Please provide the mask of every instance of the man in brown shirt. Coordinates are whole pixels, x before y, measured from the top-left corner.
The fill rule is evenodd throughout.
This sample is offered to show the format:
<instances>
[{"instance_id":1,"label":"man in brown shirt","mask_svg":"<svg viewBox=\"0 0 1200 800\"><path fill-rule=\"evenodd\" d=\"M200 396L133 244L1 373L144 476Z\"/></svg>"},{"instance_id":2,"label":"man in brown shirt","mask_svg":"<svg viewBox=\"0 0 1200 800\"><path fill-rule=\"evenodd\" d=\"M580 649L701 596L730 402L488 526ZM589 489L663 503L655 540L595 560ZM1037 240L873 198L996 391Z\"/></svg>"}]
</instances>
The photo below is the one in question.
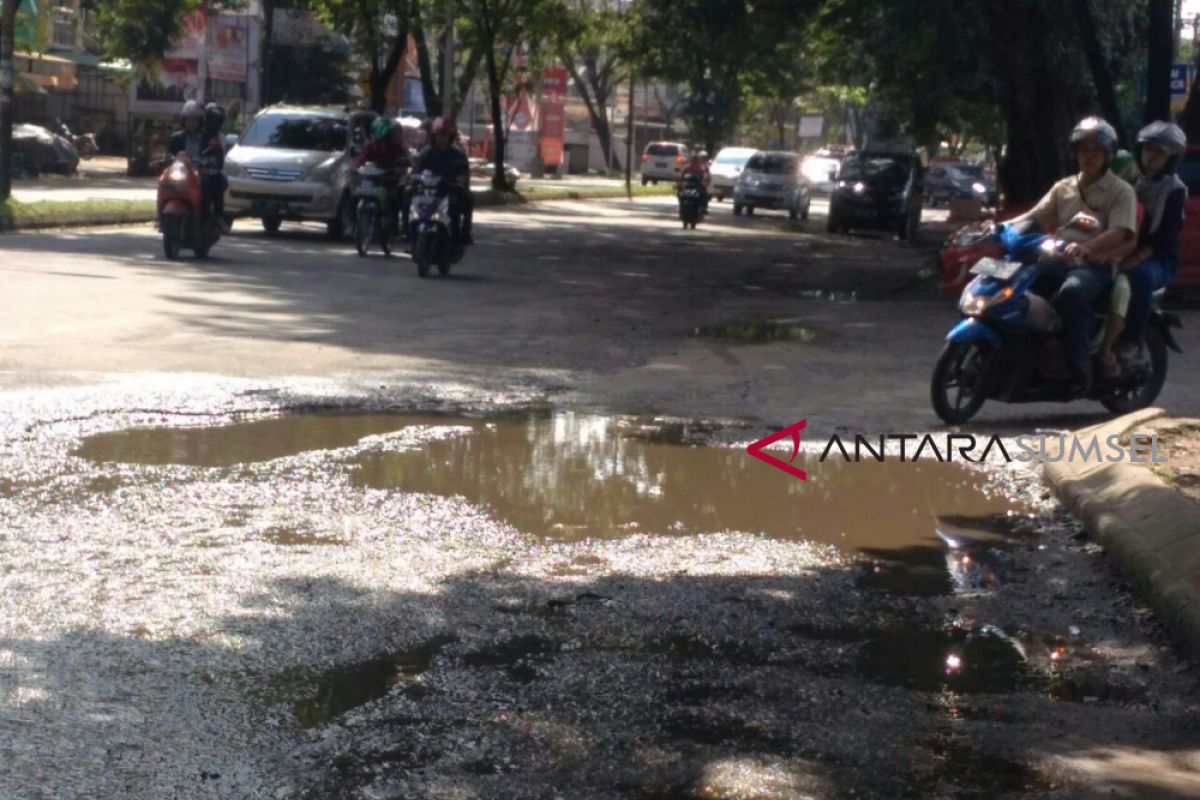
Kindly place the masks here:
<instances>
[{"instance_id":1,"label":"man in brown shirt","mask_svg":"<svg viewBox=\"0 0 1200 800\"><path fill-rule=\"evenodd\" d=\"M1111 287L1113 262L1126 254L1136 239L1137 221L1135 193L1130 185L1116 176L1109 168L1117 149L1117 135L1111 125L1096 116L1081 121L1071 134L1069 143L1080 172L1057 182L1034 208L1011 222L1033 219L1045 228L1061 228L1080 212L1095 216L1102 223L1099 232L1088 232L1074 229L1060 230L1058 235L1069 242L1065 254L1069 267L1061 286L1052 299L1063 318L1065 343L1072 374L1071 394L1084 394L1090 385L1090 343L1093 319L1092 307Z\"/></svg>"}]
</instances>

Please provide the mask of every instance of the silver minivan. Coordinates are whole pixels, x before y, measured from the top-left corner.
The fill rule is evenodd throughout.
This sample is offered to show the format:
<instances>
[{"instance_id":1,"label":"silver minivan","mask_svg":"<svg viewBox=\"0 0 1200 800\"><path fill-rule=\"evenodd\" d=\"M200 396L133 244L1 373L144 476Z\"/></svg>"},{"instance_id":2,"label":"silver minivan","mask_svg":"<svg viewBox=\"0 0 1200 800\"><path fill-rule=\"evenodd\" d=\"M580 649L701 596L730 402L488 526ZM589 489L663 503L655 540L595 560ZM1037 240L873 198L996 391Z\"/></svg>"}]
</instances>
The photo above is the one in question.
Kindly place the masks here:
<instances>
[{"instance_id":1,"label":"silver minivan","mask_svg":"<svg viewBox=\"0 0 1200 800\"><path fill-rule=\"evenodd\" d=\"M780 151L761 151L753 155L746 163L734 187L733 196L733 215L740 215L743 211L752 214L756 208L765 208L787 210L792 218L807 218L811 198L808 184L800 172L800 157L795 153Z\"/></svg>"},{"instance_id":2,"label":"silver minivan","mask_svg":"<svg viewBox=\"0 0 1200 800\"><path fill-rule=\"evenodd\" d=\"M272 106L258 113L226 157L224 171L229 183L225 204L226 213L232 216L252 216L261 218L264 230L275 233L283 220L313 220L325 222L331 237L350 236L353 231L355 211L351 197L353 161L365 142L367 128L375 115L370 112L348 113L344 110L310 107Z\"/></svg>"}]
</instances>

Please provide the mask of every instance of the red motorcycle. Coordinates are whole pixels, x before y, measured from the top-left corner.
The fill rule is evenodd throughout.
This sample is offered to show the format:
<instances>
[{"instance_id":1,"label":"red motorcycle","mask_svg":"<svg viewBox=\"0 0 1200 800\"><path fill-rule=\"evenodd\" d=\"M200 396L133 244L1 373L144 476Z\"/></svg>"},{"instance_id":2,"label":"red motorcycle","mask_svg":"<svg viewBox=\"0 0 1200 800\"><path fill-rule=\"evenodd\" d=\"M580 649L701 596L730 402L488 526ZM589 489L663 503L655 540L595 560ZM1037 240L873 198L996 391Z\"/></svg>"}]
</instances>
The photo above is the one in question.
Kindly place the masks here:
<instances>
[{"instance_id":1,"label":"red motorcycle","mask_svg":"<svg viewBox=\"0 0 1200 800\"><path fill-rule=\"evenodd\" d=\"M204 207L201 174L186 154L181 153L166 168L160 177L157 196L158 226L162 232L164 253L169 260L178 260L182 248L192 249L197 258L205 258L222 233L219 221ZM216 168L206 163L200 169L206 170Z\"/></svg>"}]
</instances>

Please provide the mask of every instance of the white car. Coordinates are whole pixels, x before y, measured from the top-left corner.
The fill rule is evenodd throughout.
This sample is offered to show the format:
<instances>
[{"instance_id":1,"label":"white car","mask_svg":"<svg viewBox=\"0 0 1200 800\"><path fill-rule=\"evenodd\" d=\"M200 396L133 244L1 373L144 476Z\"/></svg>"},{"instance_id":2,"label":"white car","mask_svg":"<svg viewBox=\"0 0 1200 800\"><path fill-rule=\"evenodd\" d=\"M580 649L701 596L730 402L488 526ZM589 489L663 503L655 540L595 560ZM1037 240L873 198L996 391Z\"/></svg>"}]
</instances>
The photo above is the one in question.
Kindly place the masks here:
<instances>
[{"instance_id":1,"label":"white car","mask_svg":"<svg viewBox=\"0 0 1200 800\"><path fill-rule=\"evenodd\" d=\"M843 154L824 148L809 155L805 156L801 166L801 173L813 191L824 194L832 194L834 187L834 182L832 175L836 173L843 159Z\"/></svg>"},{"instance_id":2,"label":"white car","mask_svg":"<svg viewBox=\"0 0 1200 800\"><path fill-rule=\"evenodd\" d=\"M660 180L671 182L678 180L690 156L690 151L685 144L670 142L655 142L648 145L642 154L641 181L643 187L649 183L657 184Z\"/></svg>"},{"instance_id":3,"label":"white car","mask_svg":"<svg viewBox=\"0 0 1200 800\"><path fill-rule=\"evenodd\" d=\"M758 151L752 148L736 147L727 147L721 149L710 166L710 194L718 201L722 201L727 197L732 196L735 184L746 164Z\"/></svg>"},{"instance_id":4,"label":"white car","mask_svg":"<svg viewBox=\"0 0 1200 800\"><path fill-rule=\"evenodd\" d=\"M331 238L352 235L355 211L351 195L353 160L364 144L366 128L375 117L371 112L349 114L343 110L275 106L260 111L227 156L223 170L228 180L225 208L228 215L259 217L268 233L275 233L283 220L313 220L326 222Z\"/></svg>"}]
</instances>

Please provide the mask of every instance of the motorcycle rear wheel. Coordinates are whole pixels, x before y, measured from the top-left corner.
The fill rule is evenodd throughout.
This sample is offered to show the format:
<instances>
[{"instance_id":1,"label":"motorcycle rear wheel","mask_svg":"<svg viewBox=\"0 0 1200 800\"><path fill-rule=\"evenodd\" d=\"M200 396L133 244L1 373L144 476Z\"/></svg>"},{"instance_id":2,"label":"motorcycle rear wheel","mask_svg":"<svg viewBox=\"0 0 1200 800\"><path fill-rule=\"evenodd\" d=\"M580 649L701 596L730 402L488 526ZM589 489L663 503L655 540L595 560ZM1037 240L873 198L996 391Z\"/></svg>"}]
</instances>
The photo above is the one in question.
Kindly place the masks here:
<instances>
[{"instance_id":1,"label":"motorcycle rear wheel","mask_svg":"<svg viewBox=\"0 0 1200 800\"><path fill-rule=\"evenodd\" d=\"M1165 383L1168 366L1168 352L1167 347L1160 333L1152 327L1146 331L1145 344L1149 355L1151 371L1148 378L1131 387L1123 387L1101 398L1102 405L1112 413L1120 415L1131 413L1149 407L1157 398Z\"/></svg>"},{"instance_id":2,"label":"motorcycle rear wheel","mask_svg":"<svg viewBox=\"0 0 1200 800\"><path fill-rule=\"evenodd\" d=\"M163 245L165 257L169 260L177 260L180 256L183 244L185 219L183 215L177 214L171 214L163 216L162 223Z\"/></svg>"},{"instance_id":3,"label":"motorcycle rear wheel","mask_svg":"<svg viewBox=\"0 0 1200 800\"><path fill-rule=\"evenodd\" d=\"M967 422L979 411L986 399L985 385L988 350L978 342L968 344L949 342L944 347L935 366L931 382L931 399L936 415L948 424L955 425Z\"/></svg>"}]
</instances>

